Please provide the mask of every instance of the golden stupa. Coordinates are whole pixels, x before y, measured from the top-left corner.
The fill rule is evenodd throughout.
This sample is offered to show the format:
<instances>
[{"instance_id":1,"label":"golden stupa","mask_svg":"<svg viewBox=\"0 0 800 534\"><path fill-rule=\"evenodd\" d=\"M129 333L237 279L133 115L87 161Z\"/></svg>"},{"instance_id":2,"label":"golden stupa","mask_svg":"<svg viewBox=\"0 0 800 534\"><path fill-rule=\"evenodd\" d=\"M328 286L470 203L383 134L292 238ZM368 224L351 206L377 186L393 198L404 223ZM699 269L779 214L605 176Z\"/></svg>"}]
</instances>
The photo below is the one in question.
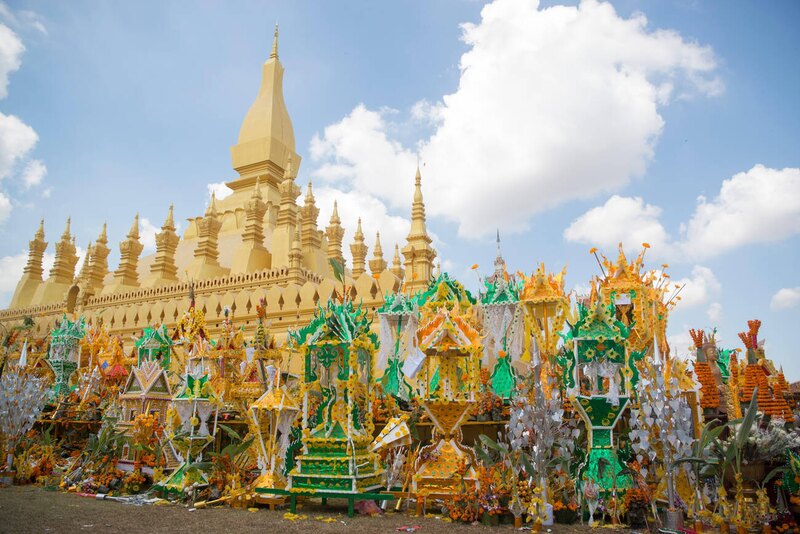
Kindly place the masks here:
<instances>
[{"instance_id":1,"label":"golden stupa","mask_svg":"<svg viewBox=\"0 0 800 534\"><path fill-rule=\"evenodd\" d=\"M301 191L295 180L302 159L296 152L293 126L283 98L283 68L278 56L278 33L276 28L271 54L263 65L260 90L242 122L237 144L230 149L233 168L239 175L226 184L234 193L223 199L212 198L204 214L190 219L182 238L176 234L172 205L156 239L156 253L142 257L138 215L124 240L119 243L120 261L116 271L109 271L107 258L110 251L105 226L97 240L89 245L85 263L76 276L77 254L69 220L55 248L55 264L44 280L42 262L46 246L43 220L29 244L29 258L8 309L0 311L0 321L8 327L21 323L27 315L35 319L34 336L44 337L65 312L81 314L92 324L101 319L112 335L120 335L128 346L133 335L149 325L164 324L171 329L189 305L189 287L193 283L197 306L204 311L211 335L218 334L224 318L224 308L231 308L236 327L244 327L247 337L253 336L257 323L257 306L263 297L266 303L266 318L280 341L288 329L309 322L317 304L344 290L334 278L329 259L342 259L343 230L336 205L326 229L317 228L318 211L310 182L301 205L298 201ZM350 246L353 258L346 280L348 296L373 311L382 305L384 293L402 289L411 292L427 287L436 255L427 232L420 174L417 168L410 231L405 244L396 245L392 265L384 260L377 227L369 230L378 233L372 258L368 262L361 222Z\"/></svg>"}]
</instances>

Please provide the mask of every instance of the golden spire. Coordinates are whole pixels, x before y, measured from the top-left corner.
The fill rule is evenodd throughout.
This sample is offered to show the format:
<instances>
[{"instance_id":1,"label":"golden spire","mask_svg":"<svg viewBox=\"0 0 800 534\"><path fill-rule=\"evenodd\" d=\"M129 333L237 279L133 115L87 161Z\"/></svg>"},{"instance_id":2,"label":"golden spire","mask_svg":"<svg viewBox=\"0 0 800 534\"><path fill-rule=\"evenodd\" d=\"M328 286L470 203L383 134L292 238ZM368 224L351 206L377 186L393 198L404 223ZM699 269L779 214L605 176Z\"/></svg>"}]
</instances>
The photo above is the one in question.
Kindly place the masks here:
<instances>
[{"instance_id":1,"label":"golden spire","mask_svg":"<svg viewBox=\"0 0 800 534\"><path fill-rule=\"evenodd\" d=\"M35 235L35 239L38 240L43 240L45 236L44 231L44 221L43 217L40 221L40 224Z\"/></svg>"},{"instance_id":2,"label":"golden spire","mask_svg":"<svg viewBox=\"0 0 800 534\"><path fill-rule=\"evenodd\" d=\"M61 237L62 241L67 240L65 241L69 241L70 237L71 217L67 217L66 225Z\"/></svg>"},{"instance_id":3,"label":"golden spire","mask_svg":"<svg viewBox=\"0 0 800 534\"><path fill-rule=\"evenodd\" d=\"M373 259L369 261L370 270L373 275L377 277L380 273L386 270L387 264L383 257L383 253L380 241L380 233L376 231L376 240L373 252Z\"/></svg>"},{"instance_id":4,"label":"golden spire","mask_svg":"<svg viewBox=\"0 0 800 534\"><path fill-rule=\"evenodd\" d=\"M401 263L400 257L399 246L395 243L395 248L393 260L392 265L390 270L397 278L402 279L404 275L404 270Z\"/></svg>"},{"instance_id":5,"label":"golden spire","mask_svg":"<svg viewBox=\"0 0 800 534\"><path fill-rule=\"evenodd\" d=\"M431 246L432 240L427 232L425 210L421 188L421 174L418 164L415 179L415 188L412 206L411 225L406 244L402 250L405 261L405 271L408 275L408 281L405 286L405 290L412 293L417 290L425 289L431 277L433 268L433 261L436 256L436 252Z\"/></svg>"},{"instance_id":6,"label":"golden spire","mask_svg":"<svg viewBox=\"0 0 800 534\"><path fill-rule=\"evenodd\" d=\"M362 230L361 219L359 216L357 223L357 228L355 233L354 236L355 241L359 241L363 242L364 240L364 235Z\"/></svg>"},{"instance_id":7,"label":"golden spire","mask_svg":"<svg viewBox=\"0 0 800 534\"><path fill-rule=\"evenodd\" d=\"M100 243L104 245L108 243L107 236L107 222L104 222L103 225L101 232L96 241L98 243Z\"/></svg>"},{"instance_id":8,"label":"golden spire","mask_svg":"<svg viewBox=\"0 0 800 534\"><path fill-rule=\"evenodd\" d=\"M352 274L354 279L360 277L365 271L366 258L368 249L364 241L364 236L361 224L361 218L359 217L357 225L357 229L354 235L354 242L350 246L353 261L352 266Z\"/></svg>"},{"instance_id":9,"label":"golden spire","mask_svg":"<svg viewBox=\"0 0 800 534\"><path fill-rule=\"evenodd\" d=\"M140 236L139 233L139 217L138 212L135 216L134 221L131 227L127 236L129 238L132 240L138 240Z\"/></svg>"},{"instance_id":10,"label":"golden spire","mask_svg":"<svg viewBox=\"0 0 800 534\"><path fill-rule=\"evenodd\" d=\"M274 34L272 48L270 56L271 59L278 59L278 25L277 21L275 25Z\"/></svg>"},{"instance_id":11,"label":"golden spire","mask_svg":"<svg viewBox=\"0 0 800 534\"><path fill-rule=\"evenodd\" d=\"M257 199L261 199L262 195L260 189L260 176L258 176L256 180L256 184L252 194L250 198Z\"/></svg>"},{"instance_id":12,"label":"golden spire","mask_svg":"<svg viewBox=\"0 0 800 534\"><path fill-rule=\"evenodd\" d=\"M162 226L162 230L168 229L175 230L174 219L174 207L172 202L169 207L167 218Z\"/></svg>"},{"instance_id":13,"label":"golden spire","mask_svg":"<svg viewBox=\"0 0 800 534\"><path fill-rule=\"evenodd\" d=\"M108 272L108 264L107 260L110 250L107 245L108 241L107 236L107 224L104 222L101 232L95 242L91 256L91 263L87 272L86 283L87 287L83 289L89 294L99 294L103 287L103 281ZM88 253L84 262L89 261Z\"/></svg>"},{"instance_id":14,"label":"golden spire","mask_svg":"<svg viewBox=\"0 0 800 534\"><path fill-rule=\"evenodd\" d=\"M155 235L156 249L155 257L150 266L150 272L141 283L142 287L155 287L159 285L165 285L177 281L177 268L174 258L176 249L179 242L179 238L175 232L174 219L174 209L171 203L168 212L168 213L160 232Z\"/></svg>"},{"instance_id":15,"label":"golden spire","mask_svg":"<svg viewBox=\"0 0 800 534\"><path fill-rule=\"evenodd\" d=\"M88 281L89 273L90 263L93 253L93 248L90 240L87 245L82 265L76 280L79 282L83 282Z\"/></svg>"},{"instance_id":16,"label":"golden spire","mask_svg":"<svg viewBox=\"0 0 800 534\"><path fill-rule=\"evenodd\" d=\"M212 191L211 198L209 205L205 213L206 218L207 217L216 217L217 213L216 208L216 201L215 192Z\"/></svg>"},{"instance_id":17,"label":"golden spire","mask_svg":"<svg viewBox=\"0 0 800 534\"><path fill-rule=\"evenodd\" d=\"M312 184L311 180L309 180L307 188L307 192L304 200L306 205L313 204L315 203L315 198L313 194L312 185Z\"/></svg>"},{"instance_id":18,"label":"golden spire","mask_svg":"<svg viewBox=\"0 0 800 534\"><path fill-rule=\"evenodd\" d=\"M412 223L409 238L420 236L427 236L427 233L425 224L426 220L425 209L421 187L421 175L419 167L418 165L417 168L415 178L415 188L412 207Z\"/></svg>"},{"instance_id":19,"label":"golden spire","mask_svg":"<svg viewBox=\"0 0 800 534\"><path fill-rule=\"evenodd\" d=\"M333 211L330 220L329 225L326 229L325 234L327 237L327 258L337 260L343 262L342 247L342 240L345 232L341 225L341 221L339 217L337 200L334 200ZM333 274L331 266L329 270Z\"/></svg>"}]
</instances>

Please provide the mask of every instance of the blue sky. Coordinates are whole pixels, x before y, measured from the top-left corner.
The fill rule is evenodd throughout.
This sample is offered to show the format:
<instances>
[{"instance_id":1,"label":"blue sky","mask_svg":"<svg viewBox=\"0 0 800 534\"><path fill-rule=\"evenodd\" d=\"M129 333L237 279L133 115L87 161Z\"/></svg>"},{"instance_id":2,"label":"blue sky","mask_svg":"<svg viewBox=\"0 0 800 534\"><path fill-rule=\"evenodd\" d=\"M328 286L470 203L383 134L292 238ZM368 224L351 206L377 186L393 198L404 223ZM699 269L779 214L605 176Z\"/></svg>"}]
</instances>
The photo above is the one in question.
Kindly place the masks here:
<instances>
[{"instance_id":1,"label":"blue sky","mask_svg":"<svg viewBox=\"0 0 800 534\"><path fill-rule=\"evenodd\" d=\"M532 271L539 260L554 270L568 263L568 286L581 287L599 270L587 250L594 245L612 257L621 238L632 255L648 240L650 265L669 263L672 279L688 281L684 300L670 320L673 348L685 354L689 328L718 326L723 346L741 346L735 333L746 329L746 319L760 318L769 356L785 366L789 380L800 379L793 333L800 315L800 94L800 5L796 2L747 2L639 1L567 3L499 0L493 3L442 0L394 3L230 2L7 2L0 10L0 89L5 76L5 97L0 100L0 305L10 298L39 218L44 217L51 252L69 214L80 248L96 237L105 219L111 243L121 241L138 211L149 240L174 201L176 221L202 213L210 185L232 179L229 150L259 85L260 65L269 54L275 20L280 22L280 58L286 70L284 91L303 163L297 181L313 179L324 222L336 197L350 239L357 215L364 216L367 239L380 226L387 254L406 229L416 158L420 156L429 221L445 269L475 287L474 262L486 274L494 257L493 231L500 227L504 254L512 270Z\"/></svg>"}]
</instances>

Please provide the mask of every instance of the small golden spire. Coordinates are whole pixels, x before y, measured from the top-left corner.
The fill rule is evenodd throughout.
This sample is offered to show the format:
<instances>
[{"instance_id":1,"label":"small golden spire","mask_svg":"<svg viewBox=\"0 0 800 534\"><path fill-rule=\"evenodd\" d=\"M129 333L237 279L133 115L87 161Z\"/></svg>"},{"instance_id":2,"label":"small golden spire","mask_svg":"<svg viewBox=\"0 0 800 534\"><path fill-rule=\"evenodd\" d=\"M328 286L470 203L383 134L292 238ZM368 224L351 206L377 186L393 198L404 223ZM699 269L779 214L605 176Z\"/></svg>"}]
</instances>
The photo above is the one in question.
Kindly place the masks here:
<instances>
[{"instance_id":1,"label":"small golden spire","mask_svg":"<svg viewBox=\"0 0 800 534\"><path fill-rule=\"evenodd\" d=\"M139 217L138 212L135 216L134 221L129 232L127 237L134 239L139 239Z\"/></svg>"},{"instance_id":2,"label":"small golden spire","mask_svg":"<svg viewBox=\"0 0 800 534\"><path fill-rule=\"evenodd\" d=\"M400 258L399 246L395 243L395 249L392 264L390 271L398 278L403 278L403 269Z\"/></svg>"},{"instance_id":3,"label":"small golden spire","mask_svg":"<svg viewBox=\"0 0 800 534\"><path fill-rule=\"evenodd\" d=\"M338 212L338 205L336 200L334 200L333 211L330 220L330 225L339 225L341 222Z\"/></svg>"},{"instance_id":4,"label":"small golden spire","mask_svg":"<svg viewBox=\"0 0 800 534\"><path fill-rule=\"evenodd\" d=\"M35 234L35 239L40 241L44 240L45 236L44 231L44 220L43 218L40 220L40 224Z\"/></svg>"},{"instance_id":5,"label":"small golden spire","mask_svg":"<svg viewBox=\"0 0 800 534\"><path fill-rule=\"evenodd\" d=\"M161 229L175 229L174 222L174 207L172 202L169 207L168 214L166 219Z\"/></svg>"},{"instance_id":6,"label":"small golden spire","mask_svg":"<svg viewBox=\"0 0 800 534\"><path fill-rule=\"evenodd\" d=\"M263 197L262 196L260 189L260 176L257 176L255 187L252 194L251 198L255 199L259 199Z\"/></svg>"},{"instance_id":7,"label":"small golden spire","mask_svg":"<svg viewBox=\"0 0 800 534\"><path fill-rule=\"evenodd\" d=\"M68 217L66 223L66 225L64 231L62 235L62 240L69 240L70 236L71 218L72 217Z\"/></svg>"},{"instance_id":8,"label":"small golden spire","mask_svg":"<svg viewBox=\"0 0 800 534\"><path fill-rule=\"evenodd\" d=\"M278 59L278 24L276 21L274 32L272 48L270 56L271 59Z\"/></svg>"},{"instance_id":9,"label":"small golden spire","mask_svg":"<svg viewBox=\"0 0 800 534\"><path fill-rule=\"evenodd\" d=\"M216 217L217 213L216 208L216 199L215 192L212 191L211 198L209 205L206 211L205 216L209 216Z\"/></svg>"},{"instance_id":10,"label":"small golden spire","mask_svg":"<svg viewBox=\"0 0 800 534\"><path fill-rule=\"evenodd\" d=\"M315 198L313 194L312 185L312 184L311 180L309 180L307 188L307 192L305 198L305 203L308 204L312 204L315 202Z\"/></svg>"},{"instance_id":11,"label":"small golden spire","mask_svg":"<svg viewBox=\"0 0 800 534\"><path fill-rule=\"evenodd\" d=\"M361 223L361 219L360 217L358 218L357 229L354 235L354 237L355 241L359 242L363 242L364 240L364 235L362 229Z\"/></svg>"},{"instance_id":12,"label":"small golden spire","mask_svg":"<svg viewBox=\"0 0 800 534\"><path fill-rule=\"evenodd\" d=\"M103 226L101 232L96 241L103 244L106 244L108 240L107 239L107 222L104 221Z\"/></svg>"}]
</instances>

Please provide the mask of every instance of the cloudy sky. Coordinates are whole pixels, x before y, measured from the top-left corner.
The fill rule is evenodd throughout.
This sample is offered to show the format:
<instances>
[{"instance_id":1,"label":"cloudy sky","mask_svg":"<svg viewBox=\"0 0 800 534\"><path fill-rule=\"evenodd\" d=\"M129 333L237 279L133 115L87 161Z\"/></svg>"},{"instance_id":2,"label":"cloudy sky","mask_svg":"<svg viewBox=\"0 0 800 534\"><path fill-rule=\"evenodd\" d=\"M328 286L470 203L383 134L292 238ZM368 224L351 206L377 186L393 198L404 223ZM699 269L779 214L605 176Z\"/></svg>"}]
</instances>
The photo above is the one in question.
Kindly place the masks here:
<instances>
[{"instance_id":1,"label":"cloudy sky","mask_svg":"<svg viewBox=\"0 0 800 534\"><path fill-rule=\"evenodd\" d=\"M663 1L576 2L421 0L397 3L353 2L0 2L0 305L7 305L25 261L27 244L43 216L51 253L69 214L81 250L108 220L110 241L122 241L136 212L141 214L146 247L153 250L153 235L173 201L177 220L201 214L213 185L234 178L228 153L260 82L260 64L268 57L274 22L280 22L280 57L285 69L285 95L303 162L297 181L313 181L324 222L337 198L348 241L359 215L369 236L380 228L386 252L406 235L415 164L420 159L429 221L444 268L473 288L492 265L495 229L501 229L503 252L513 270L531 271L540 260L553 270L568 264L568 286L581 289L598 269L588 250L594 245L613 258L620 240L633 255L647 241L652 266L668 263L673 279L688 283L669 327L673 349L686 354L689 328L718 328L723 347L741 346L736 336L751 318L761 318L769 356L785 366L789 380L800 379L795 334L800 313L800 37L800 3Z\"/></svg>"}]
</instances>

